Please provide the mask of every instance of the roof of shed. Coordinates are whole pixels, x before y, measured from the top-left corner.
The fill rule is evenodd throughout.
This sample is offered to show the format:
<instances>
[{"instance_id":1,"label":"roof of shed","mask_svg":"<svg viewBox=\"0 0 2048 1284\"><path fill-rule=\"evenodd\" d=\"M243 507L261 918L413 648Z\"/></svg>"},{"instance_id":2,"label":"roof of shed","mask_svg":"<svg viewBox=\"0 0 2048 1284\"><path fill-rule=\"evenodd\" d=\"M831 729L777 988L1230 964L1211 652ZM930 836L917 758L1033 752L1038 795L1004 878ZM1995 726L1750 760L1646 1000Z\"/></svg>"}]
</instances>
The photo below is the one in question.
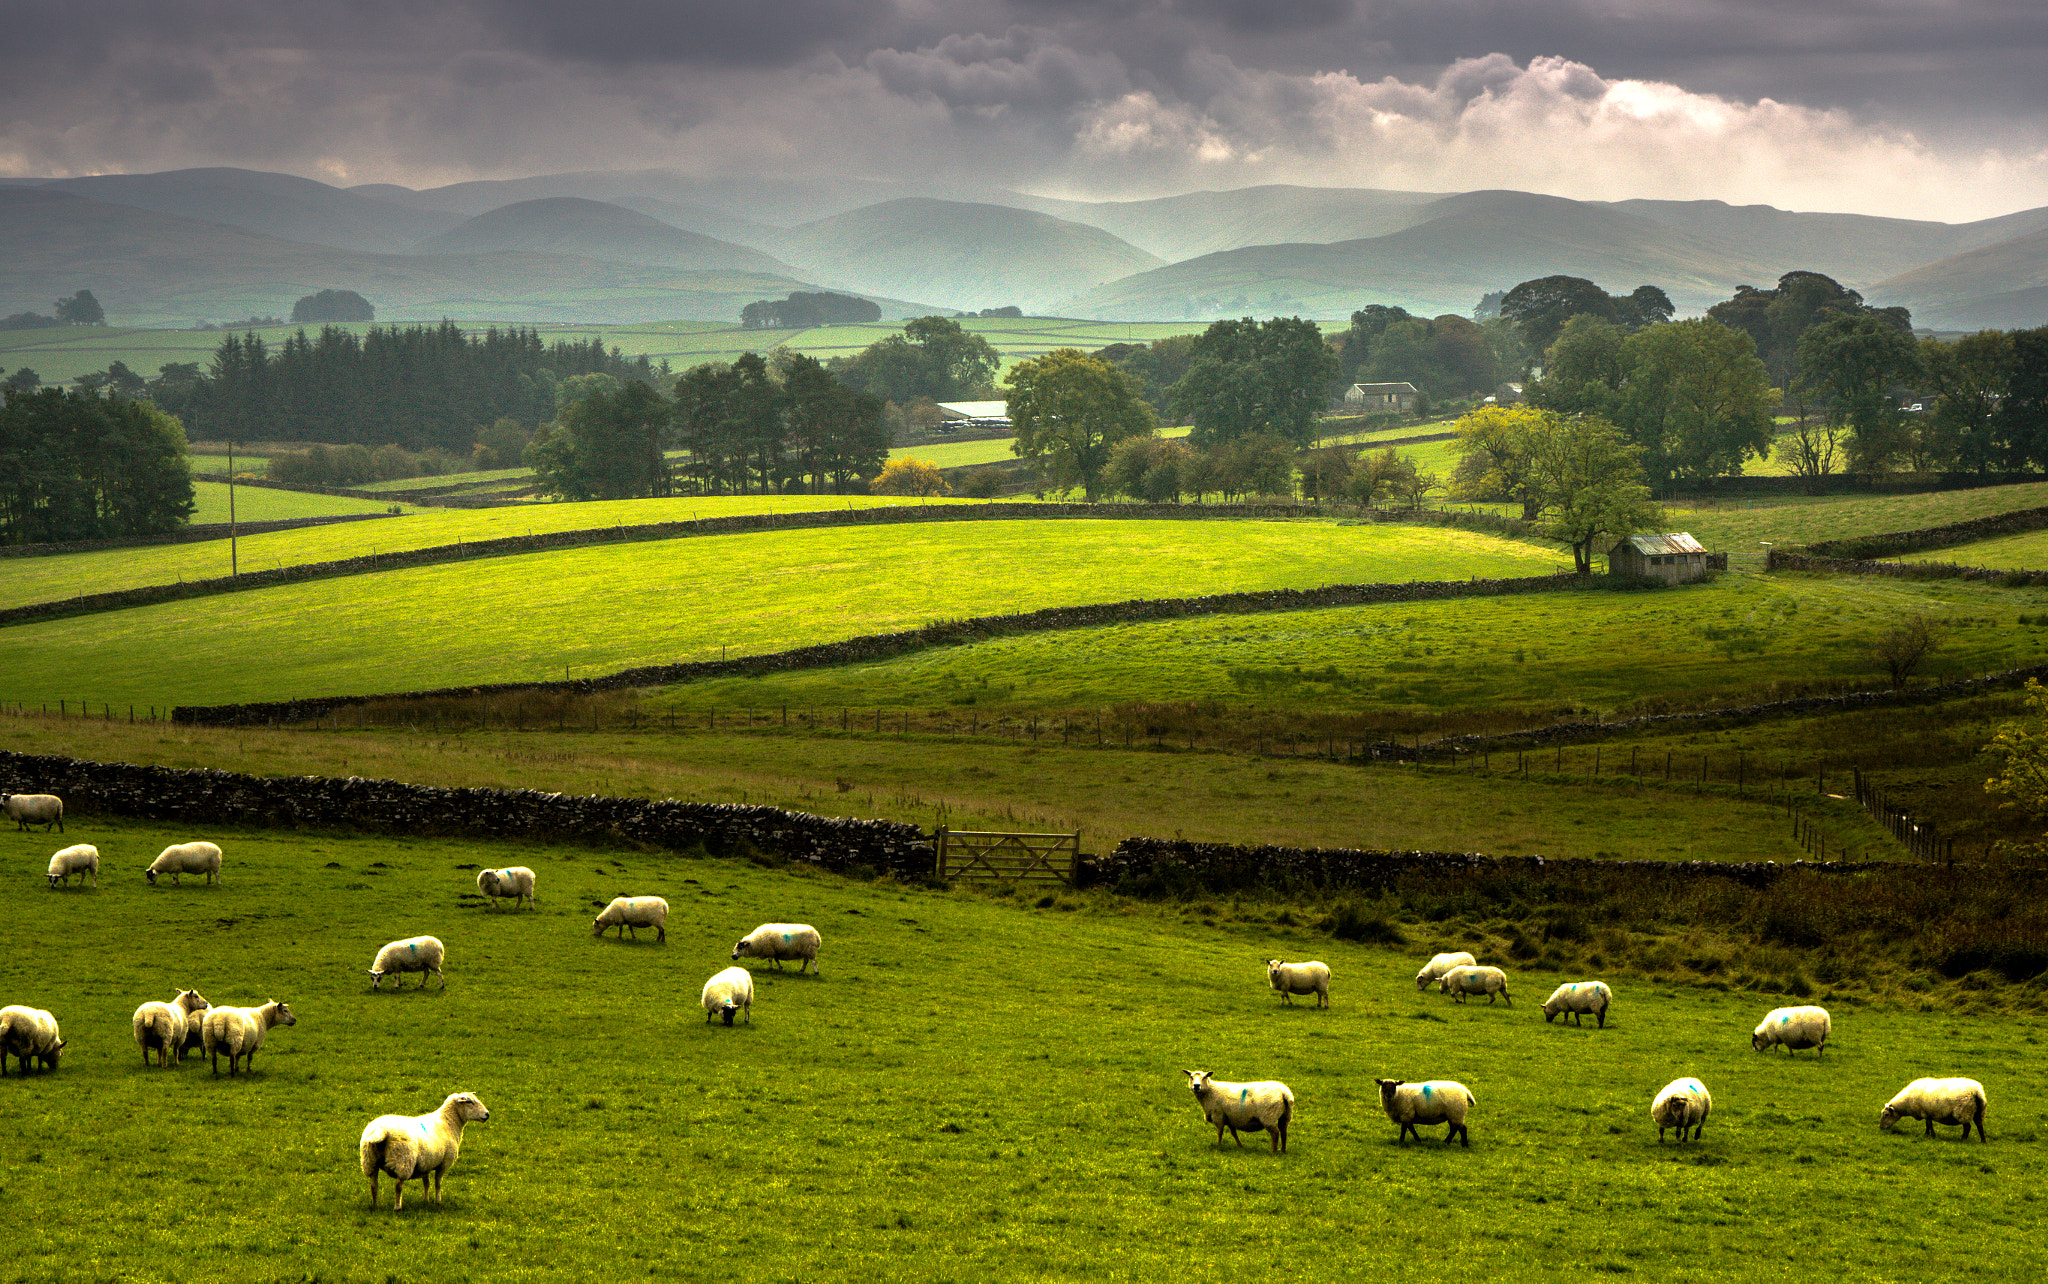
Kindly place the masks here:
<instances>
[{"instance_id":1,"label":"roof of shed","mask_svg":"<svg viewBox=\"0 0 2048 1284\"><path fill-rule=\"evenodd\" d=\"M1006 401L964 401L937 404L937 408L951 418L983 419L1006 419L1008 414Z\"/></svg>"},{"instance_id":2,"label":"roof of shed","mask_svg":"<svg viewBox=\"0 0 2048 1284\"><path fill-rule=\"evenodd\" d=\"M1689 533L1637 534L1624 540L1640 553L1647 555L1663 555L1683 553L1703 553L1707 551Z\"/></svg>"}]
</instances>

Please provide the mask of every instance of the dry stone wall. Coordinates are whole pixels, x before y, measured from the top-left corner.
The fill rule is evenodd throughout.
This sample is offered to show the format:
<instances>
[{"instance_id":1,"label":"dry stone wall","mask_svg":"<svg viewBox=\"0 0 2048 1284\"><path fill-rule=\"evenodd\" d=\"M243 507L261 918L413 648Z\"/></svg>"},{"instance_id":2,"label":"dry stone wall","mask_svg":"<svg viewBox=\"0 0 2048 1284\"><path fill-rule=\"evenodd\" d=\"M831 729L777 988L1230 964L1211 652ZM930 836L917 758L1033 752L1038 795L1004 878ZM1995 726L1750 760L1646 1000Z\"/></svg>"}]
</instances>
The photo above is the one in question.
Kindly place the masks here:
<instances>
[{"instance_id":1,"label":"dry stone wall","mask_svg":"<svg viewBox=\"0 0 2048 1284\"><path fill-rule=\"evenodd\" d=\"M1809 559L1866 564L1907 553L2033 531L2048 527L2048 507L2035 507L1929 528L1814 543L1803 547L1802 554ZM1781 554L1773 551L1772 561L1800 556L1796 554ZM1787 565L1792 569L1842 569L1836 566L1804 567Z\"/></svg>"}]
</instances>

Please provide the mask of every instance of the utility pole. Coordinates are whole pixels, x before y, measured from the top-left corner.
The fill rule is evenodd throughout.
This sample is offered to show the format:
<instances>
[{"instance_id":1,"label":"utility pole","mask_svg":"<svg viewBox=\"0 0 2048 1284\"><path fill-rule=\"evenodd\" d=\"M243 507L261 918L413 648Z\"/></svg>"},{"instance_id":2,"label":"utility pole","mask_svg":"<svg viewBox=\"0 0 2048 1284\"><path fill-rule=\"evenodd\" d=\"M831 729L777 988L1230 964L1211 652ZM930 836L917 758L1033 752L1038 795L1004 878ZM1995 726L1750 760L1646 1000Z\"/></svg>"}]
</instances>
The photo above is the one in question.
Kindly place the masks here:
<instances>
[{"instance_id":1,"label":"utility pole","mask_svg":"<svg viewBox=\"0 0 2048 1284\"><path fill-rule=\"evenodd\" d=\"M230 439L228 443L228 481L230 508L231 577L238 577L238 556L235 494L234 441Z\"/></svg>"}]
</instances>

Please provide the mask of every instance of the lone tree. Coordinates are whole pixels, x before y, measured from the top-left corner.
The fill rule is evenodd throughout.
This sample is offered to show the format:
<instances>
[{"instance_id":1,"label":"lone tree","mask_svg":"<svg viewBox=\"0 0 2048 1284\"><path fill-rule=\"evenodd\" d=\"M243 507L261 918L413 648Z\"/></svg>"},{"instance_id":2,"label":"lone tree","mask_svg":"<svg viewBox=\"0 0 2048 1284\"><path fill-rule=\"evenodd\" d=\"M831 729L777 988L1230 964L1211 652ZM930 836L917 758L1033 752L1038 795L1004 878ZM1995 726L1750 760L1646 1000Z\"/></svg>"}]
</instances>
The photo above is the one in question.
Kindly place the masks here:
<instances>
[{"instance_id":1,"label":"lone tree","mask_svg":"<svg viewBox=\"0 0 2048 1284\"><path fill-rule=\"evenodd\" d=\"M1901 622L1876 639L1871 646L1871 654L1885 670L1894 690L1903 688L1931 654L1940 649L1942 643L1941 626L1923 615L1915 615Z\"/></svg>"},{"instance_id":2,"label":"lone tree","mask_svg":"<svg viewBox=\"0 0 2048 1284\"><path fill-rule=\"evenodd\" d=\"M324 289L315 294L303 297L295 303L291 319L294 324L329 322L362 322L374 320L374 307L359 294L350 290Z\"/></svg>"},{"instance_id":3,"label":"lone tree","mask_svg":"<svg viewBox=\"0 0 2048 1284\"><path fill-rule=\"evenodd\" d=\"M878 494L918 496L934 496L948 493L949 488L943 476L935 466L925 461L905 457L889 461L871 484L870 490Z\"/></svg>"},{"instance_id":4,"label":"lone tree","mask_svg":"<svg viewBox=\"0 0 2048 1284\"><path fill-rule=\"evenodd\" d=\"M1012 451L1020 457L1050 459L1058 476L1069 483L1079 480L1089 498L1093 499L1116 444L1128 438L1150 436L1157 420L1137 381L1122 368L1065 347L1017 364L1005 377L1009 415L1015 434Z\"/></svg>"},{"instance_id":5,"label":"lone tree","mask_svg":"<svg viewBox=\"0 0 2048 1284\"><path fill-rule=\"evenodd\" d=\"M105 325L105 316L102 307L90 290L82 289L69 298L56 300L54 304L56 321L61 324L86 325Z\"/></svg>"},{"instance_id":6,"label":"lone tree","mask_svg":"<svg viewBox=\"0 0 2048 1284\"><path fill-rule=\"evenodd\" d=\"M1650 500L1641 469L1639 448L1628 443L1614 425L1591 415L1554 420L1533 437L1532 477L1543 509L1548 513L1544 533L1572 548L1577 573L1590 574L1593 547L1603 538L1622 539L1658 522L1660 511Z\"/></svg>"}]
</instances>

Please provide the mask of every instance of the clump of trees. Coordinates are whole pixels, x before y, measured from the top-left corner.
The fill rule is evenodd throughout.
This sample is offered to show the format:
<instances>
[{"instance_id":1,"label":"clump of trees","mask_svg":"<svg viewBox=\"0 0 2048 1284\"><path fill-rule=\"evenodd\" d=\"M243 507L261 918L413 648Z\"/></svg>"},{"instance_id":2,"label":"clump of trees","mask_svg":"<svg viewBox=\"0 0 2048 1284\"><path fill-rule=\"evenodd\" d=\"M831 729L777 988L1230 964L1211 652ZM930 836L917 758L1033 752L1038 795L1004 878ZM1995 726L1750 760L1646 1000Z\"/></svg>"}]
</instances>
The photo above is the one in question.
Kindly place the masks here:
<instances>
[{"instance_id":1,"label":"clump of trees","mask_svg":"<svg viewBox=\"0 0 2048 1284\"><path fill-rule=\"evenodd\" d=\"M1020 457L1046 460L1054 480L1062 486L1081 485L1090 499L1096 494L1112 452L1124 439L1150 436L1158 417L1143 399L1138 382L1122 369L1069 347L1016 364L1005 377L1009 416L1015 436L1011 450Z\"/></svg>"},{"instance_id":2,"label":"clump of trees","mask_svg":"<svg viewBox=\"0 0 2048 1284\"><path fill-rule=\"evenodd\" d=\"M1002 364L1000 355L982 336L965 331L955 319L930 315L907 322L901 333L890 335L850 357L832 359L826 367L850 388L902 406L922 397L937 402L992 399L994 379Z\"/></svg>"},{"instance_id":3,"label":"clump of trees","mask_svg":"<svg viewBox=\"0 0 2048 1284\"><path fill-rule=\"evenodd\" d=\"M1664 291L1655 285L1640 285L1627 296L1612 296L1591 281L1563 274L1522 282L1507 292L1498 303L1498 317L1515 326L1531 351L1542 352L1553 344L1571 318L1586 315L1616 326L1629 333L1671 320L1676 309Z\"/></svg>"},{"instance_id":4,"label":"clump of trees","mask_svg":"<svg viewBox=\"0 0 2048 1284\"><path fill-rule=\"evenodd\" d=\"M0 318L0 331L45 328L67 325L105 325L104 309L89 289L81 289L71 296L54 301L54 316L27 311Z\"/></svg>"},{"instance_id":5,"label":"clump of trees","mask_svg":"<svg viewBox=\"0 0 2048 1284\"><path fill-rule=\"evenodd\" d=\"M294 324L366 322L374 320L374 306L357 292L350 290L324 289L314 294L300 298L293 307L291 321Z\"/></svg>"},{"instance_id":6,"label":"clump of trees","mask_svg":"<svg viewBox=\"0 0 2048 1284\"><path fill-rule=\"evenodd\" d=\"M741 310L741 322L744 329L777 328L808 328L836 324L872 323L880 320L880 307L870 300L831 292L792 292L785 300L761 300L748 303Z\"/></svg>"},{"instance_id":7,"label":"clump of trees","mask_svg":"<svg viewBox=\"0 0 2048 1284\"><path fill-rule=\"evenodd\" d=\"M414 454L392 443L373 448L360 444L332 447L316 443L302 451L275 451L268 457L265 474L269 479L292 484L351 487L373 482L459 473L472 465L469 459L434 449Z\"/></svg>"},{"instance_id":8,"label":"clump of trees","mask_svg":"<svg viewBox=\"0 0 2048 1284\"><path fill-rule=\"evenodd\" d=\"M148 402L116 399L51 387L34 391L6 390L0 414L0 540L9 543L52 542L159 534L188 522L193 509L193 491L183 431L178 421Z\"/></svg>"},{"instance_id":9,"label":"clump of trees","mask_svg":"<svg viewBox=\"0 0 2048 1284\"><path fill-rule=\"evenodd\" d=\"M1255 495L1292 495L1294 476L1294 452L1286 442L1269 435L1242 438L1201 450L1178 440L1147 436L1127 437L1112 450L1101 480L1105 491L1152 503L1173 503L1187 498L1200 503L1213 493L1228 501Z\"/></svg>"},{"instance_id":10,"label":"clump of trees","mask_svg":"<svg viewBox=\"0 0 2048 1284\"><path fill-rule=\"evenodd\" d=\"M1171 404L1171 388L1187 373L1197 335L1186 334L1165 337L1147 344L1120 343L1109 345L1090 354L1097 359L1117 366L1138 383L1142 397L1164 421L1182 422L1173 412Z\"/></svg>"},{"instance_id":11,"label":"clump of trees","mask_svg":"<svg viewBox=\"0 0 2048 1284\"><path fill-rule=\"evenodd\" d=\"M1418 319L1398 306L1374 304L1353 313L1350 326L1338 339L1340 384L1359 382L1410 382L1432 403L1491 392L1498 384L1518 377L1528 357L1518 328L1512 323L1496 319L1478 322L1454 315Z\"/></svg>"},{"instance_id":12,"label":"clump of trees","mask_svg":"<svg viewBox=\"0 0 2048 1284\"><path fill-rule=\"evenodd\" d=\"M1268 434L1304 449L1315 440L1315 420L1328 405L1332 384L1338 374L1338 361L1313 320L1274 317L1262 322L1247 318L1214 322L1189 348L1187 370L1169 391L1169 402L1176 419L1192 423L1191 444L1202 451L1221 443Z\"/></svg>"},{"instance_id":13,"label":"clump of trees","mask_svg":"<svg viewBox=\"0 0 2048 1284\"><path fill-rule=\"evenodd\" d=\"M1460 458L1452 477L1453 495L1470 501L1520 503L1525 519L1539 522L1544 534L1572 547L1577 572L1588 573L1597 547L1653 526L1661 520L1660 510L1650 502L1641 464L1641 448L1626 440L1619 427L1591 413L1569 415L1531 405L1483 408L1461 418L1453 448Z\"/></svg>"},{"instance_id":14,"label":"clump of trees","mask_svg":"<svg viewBox=\"0 0 2048 1284\"><path fill-rule=\"evenodd\" d=\"M871 483L872 493L905 496L937 496L949 493L949 488L939 469L929 462L906 457L889 461Z\"/></svg>"}]
</instances>

